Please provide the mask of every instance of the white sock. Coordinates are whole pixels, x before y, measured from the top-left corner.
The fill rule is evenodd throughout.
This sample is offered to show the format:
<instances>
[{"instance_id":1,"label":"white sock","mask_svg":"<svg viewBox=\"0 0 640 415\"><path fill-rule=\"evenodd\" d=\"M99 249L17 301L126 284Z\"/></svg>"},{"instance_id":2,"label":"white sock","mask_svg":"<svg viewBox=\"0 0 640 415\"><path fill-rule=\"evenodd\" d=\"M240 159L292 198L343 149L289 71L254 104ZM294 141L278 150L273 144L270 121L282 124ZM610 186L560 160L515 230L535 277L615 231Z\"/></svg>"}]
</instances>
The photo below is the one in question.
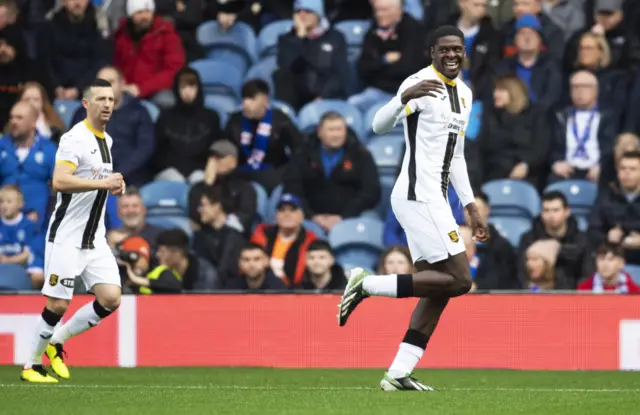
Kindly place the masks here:
<instances>
[{"instance_id":1,"label":"white sock","mask_svg":"<svg viewBox=\"0 0 640 415\"><path fill-rule=\"evenodd\" d=\"M31 352L27 361L24 366L25 369L31 368L34 365L42 365L42 356L51 340L56 323L57 324L61 317L50 311L45 309L42 314L38 319L32 343Z\"/></svg>"},{"instance_id":2,"label":"white sock","mask_svg":"<svg viewBox=\"0 0 640 415\"><path fill-rule=\"evenodd\" d=\"M366 276L363 281L363 288L367 294L374 296L380 296L396 298L397 296L397 274L391 274L389 275L374 275Z\"/></svg>"},{"instance_id":3,"label":"white sock","mask_svg":"<svg viewBox=\"0 0 640 415\"><path fill-rule=\"evenodd\" d=\"M422 357L425 349L404 342L400 344L398 352L388 371L389 375L394 378L398 378L407 376L412 373L418 363Z\"/></svg>"},{"instance_id":4,"label":"white sock","mask_svg":"<svg viewBox=\"0 0 640 415\"><path fill-rule=\"evenodd\" d=\"M96 313L93 301L92 302L86 304L82 307L64 324L56 330L51 339L51 344L63 344L73 336L80 334L99 324L101 318Z\"/></svg>"}]
</instances>

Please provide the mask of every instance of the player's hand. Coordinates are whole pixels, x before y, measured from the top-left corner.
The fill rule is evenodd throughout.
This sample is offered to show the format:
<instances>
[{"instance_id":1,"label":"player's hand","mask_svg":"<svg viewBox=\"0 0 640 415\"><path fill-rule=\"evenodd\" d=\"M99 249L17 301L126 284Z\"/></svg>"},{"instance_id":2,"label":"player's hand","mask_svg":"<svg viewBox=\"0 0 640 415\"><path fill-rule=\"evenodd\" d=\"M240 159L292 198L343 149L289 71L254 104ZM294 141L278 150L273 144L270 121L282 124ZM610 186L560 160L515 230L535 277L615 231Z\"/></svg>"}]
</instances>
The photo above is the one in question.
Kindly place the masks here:
<instances>
[{"instance_id":1,"label":"player's hand","mask_svg":"<svg viewBox=\"0 0 640 415\"><path fill-rule=\"evenodd\" d=\"M124 180L122 180L121 186L120 188L115 190L111 189L109 193L115 196L119 196L125 193L126 187Z\"/></svg>"},{"instance_id":2,"label":"player's hand","mask_svg":"<svg viewBox=\"0 0 640 415\"><path fill-rule=\"evenodd\" d=\"M103 184L104 188L111 192L120 191L122 188L124 182L123 177L120 173L113 173L108 176L104 179L102 179Z\"/></svg>"},{"instance_id":3,"label":"player's hand","mask_svg":"<svg viewBox=\"0 0 640 415\"><path fill-rule=\"evenodd\" d=\"M402 94L401 98L401 102L405 105L411 100L421 98L426 96L431 97L437 98L440 93L444 90L444 85L441 81L437 80L424 80L406 89Z\"/></svg>"},{"instance_id":4,"label":"player's hand","mask_svg":"<svg viewBox=\"0 0 640 415\"><path fill-rule=\"evenodd\" d=\"M484 242L489 239L489 231L487 221L476 211L474 211L469 213L472 231L473 231L474 239L479 242Z\"/></svg>"}]
</instances>

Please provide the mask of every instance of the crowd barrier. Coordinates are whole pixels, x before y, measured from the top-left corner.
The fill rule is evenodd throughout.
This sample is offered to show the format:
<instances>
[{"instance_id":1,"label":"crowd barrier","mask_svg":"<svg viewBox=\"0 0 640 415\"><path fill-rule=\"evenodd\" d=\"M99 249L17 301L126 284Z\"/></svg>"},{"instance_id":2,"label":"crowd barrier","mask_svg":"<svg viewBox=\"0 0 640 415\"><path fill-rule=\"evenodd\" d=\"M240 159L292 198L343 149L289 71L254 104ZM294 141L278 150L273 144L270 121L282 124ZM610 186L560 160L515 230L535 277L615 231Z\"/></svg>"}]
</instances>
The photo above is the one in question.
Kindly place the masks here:
<instances>
[{"instance_id":1,"label":"crowd barrier","mask_svg":"<svg viewBox=\"0 0 640 415\"><path fill-rule=\"evenodd\" d=\"M68 342L69 364L80 366L257 366L289 368L383 368L388 366L406 329L416 299L371 298L364 302L352 316L347 327L338 328L336 318L339 296L335 295L221 295L124 296L119 311L92 330ZM427 368L499 368L537 370L640 370L640 296L592 295L496 294L490 295L469 295L451 300L419 366ZM0 364L22 364L31 342L34 324L43 307L44 299L39 296L0 295ZM94 298L89 296L77 296L73 301L70 312Z\"/></svg>"}]
</instances>

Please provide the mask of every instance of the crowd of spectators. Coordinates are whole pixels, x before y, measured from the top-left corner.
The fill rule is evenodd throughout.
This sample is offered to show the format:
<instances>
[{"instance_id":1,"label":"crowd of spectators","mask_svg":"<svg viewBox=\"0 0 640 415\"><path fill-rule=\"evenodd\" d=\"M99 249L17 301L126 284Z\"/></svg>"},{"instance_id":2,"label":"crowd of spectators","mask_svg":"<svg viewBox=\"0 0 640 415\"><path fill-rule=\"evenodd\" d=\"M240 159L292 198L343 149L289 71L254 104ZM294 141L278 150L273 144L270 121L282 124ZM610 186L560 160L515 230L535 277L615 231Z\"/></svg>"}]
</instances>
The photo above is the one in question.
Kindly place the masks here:
<instances>
[{"instance_id":1,"label":"crowd of spectators","mask_svg":"<svg viewBox=\"0 0 640 415\"><path fill-rule=\"evenodd\" d=\"M540 213L515 244L491 224L491 240L476 244L452 186L448 198L460 226L477 290L522 289L533 291L573 289L627 293L640 291L625 266L640 266L640 2L630 0L428 0L287 0L111 0L0 0L0 124L5 128L0 147L0 264L20 264L29 274L34 289L42 285L44 237L54 198L50 188L57 144L66 129L85 118L84 108L78 107L65 125L54 104L79 100L86 85L96 76L112 83L116 105L106 131L113 137L114 170L123 174L128 185L127 194L107 200L108 241L118 255L125 291L143 294L222 289L237 290L293 289L338 290L346 285L344 266L362 265L341 263L327 235L342 222L380 212L385 252L367 268L380 273L410 273L413 267L405 236L388 205L384 176L366 141L370 139L340 110L324 110L312 128L299 126L295 113L315 103L342 101L366 117L368 112L394 95L404 79L430 64L429 33L441 24L452 24L463 30L467 54L460 77L474 92L472 117L465 135L465 152L479 210L492 223L491 198L480 189L491 180L511 179L528 183L541 195ZM215 58L198 39L198 27L206 21L217 21L217 30L224 34L243 24L256 32L282 19L291 19L291 27L279 36L273 57L277 65L269 79L245 78L236 110L226 112L208 105L208 89L192 61ZM189 231L162 228L148 220L142 189L153 181L187 183ZM545 190L548 185L574 178L597 184L598 197L584 222L573 213L565 193ZM357 19L368 21L356 50L336 24ZM274 220L260 215L260 192L275 195Z\"/></svg>"}]
</instances>

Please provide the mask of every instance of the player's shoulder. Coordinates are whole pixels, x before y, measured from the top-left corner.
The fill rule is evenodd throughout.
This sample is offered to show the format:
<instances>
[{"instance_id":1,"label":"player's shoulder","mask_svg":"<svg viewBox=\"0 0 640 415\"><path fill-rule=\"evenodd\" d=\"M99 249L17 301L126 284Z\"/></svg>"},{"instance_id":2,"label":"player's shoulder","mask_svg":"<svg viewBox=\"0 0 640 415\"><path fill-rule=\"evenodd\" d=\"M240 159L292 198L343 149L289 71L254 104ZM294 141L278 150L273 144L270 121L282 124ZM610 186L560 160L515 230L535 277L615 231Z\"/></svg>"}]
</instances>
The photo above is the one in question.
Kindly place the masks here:
<instances>
[{"instance_id":1,"label":"player's shoulder","mask_svg":"<svg viewBox=\"0 0 640 415\"><path fill-rule=\"evenodd\" d=\"M104 136L108 146L111 147L113 143L113 139L106 131L104 135Z\"/></svg>"},{"instance_id":2,"label":"player's shoulder","mask_svg":"<svg viewBox=\"0 0 640 415\"><path fill-rule=\"evenodd\" d=\"M429 67L419 70L421 71L416 72L405 79L402 83L399 89L402 91L422 81L430 79L435 79L430 77L430 74L428 70L430 68Z\"/></svg>"},{"instance_id":3,"label":"player's shoulder","mask_svg":"<svg viewBox=\"0 0 640 415\"><path fill-rule=\"evenodd\" d=\"M61 136L60 141L60 145L81 145L86 142L86 138L92 133L88 129L83 121L76 124L68 131Z\"/></svg>"},{"instance_id":4,"label":"player's shoulder","mask_svg":"<svg viewBox=\"0 0 640 415\"><path fill-rule=\"evenodd\" d=\"M459 95L469 99L471 100L473 97L473 93L471 89L463 80L459 79L458 78L456 85L457 85L458 93Z\"/></svg>"}]
</instances>

